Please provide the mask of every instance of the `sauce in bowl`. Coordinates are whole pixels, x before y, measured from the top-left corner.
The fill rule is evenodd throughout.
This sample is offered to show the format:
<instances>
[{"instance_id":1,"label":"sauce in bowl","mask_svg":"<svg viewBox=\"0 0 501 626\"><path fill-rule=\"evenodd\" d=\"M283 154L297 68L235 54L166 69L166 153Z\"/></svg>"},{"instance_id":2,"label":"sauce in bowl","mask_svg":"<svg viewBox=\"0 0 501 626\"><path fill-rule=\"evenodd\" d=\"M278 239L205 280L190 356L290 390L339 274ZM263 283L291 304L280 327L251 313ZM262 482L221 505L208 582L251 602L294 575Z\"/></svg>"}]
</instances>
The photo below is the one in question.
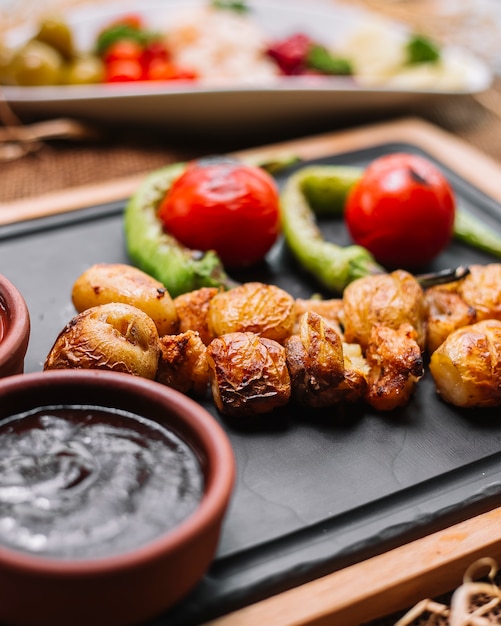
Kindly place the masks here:
<instances>
[{"instance_id":1,"label":"sauce in bowl","mask_svg":"<svg viewBox=\"0 0 501 626\"><path fill-rule=\"evenodd\" d=\"M0 543L10 548L52 558L71 559L99 558L125 552L155 539L176 526L194 511L202 498L205 481L196 454L178 436L158 422L121 410L90 406L61 405L42 407L7 418L0 425Z\"/></svg>"}]
</instances>

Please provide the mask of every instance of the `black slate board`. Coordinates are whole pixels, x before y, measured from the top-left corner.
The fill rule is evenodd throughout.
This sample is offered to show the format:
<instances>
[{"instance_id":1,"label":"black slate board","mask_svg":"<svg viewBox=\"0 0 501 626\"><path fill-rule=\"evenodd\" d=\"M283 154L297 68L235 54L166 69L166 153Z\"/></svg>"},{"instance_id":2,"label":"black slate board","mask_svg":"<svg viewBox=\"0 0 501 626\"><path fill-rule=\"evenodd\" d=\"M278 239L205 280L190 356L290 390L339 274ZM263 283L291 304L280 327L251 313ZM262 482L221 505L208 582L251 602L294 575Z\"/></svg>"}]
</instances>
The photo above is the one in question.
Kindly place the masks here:
<instances>
[{"instance_id":1,"label":"black slate board","mask_svg":"<svg viewBox=\"0 0 501 626\"><path fill-rule=\"evenodd\" d=\"M150 626L184 626L197 624L409 541L486 510L501 502L501 421L498 410L461 411L440 402L429 375L424 376L411 403L397 414L379 415L368 410L360 414L341 410L305 411L293 406L243 427L221 420L210 401L204 404L226 429L236 454L238 470L237 482L214 564L197 588L172 611L152 622ZM16 284L26 298L32 321L32 333L25 366L27 372L39 370L59 331L75 313L69 296L75 278L96 262L127 262L122 227L123 201L27 222L0 227L0 272ZM264 266L238 279L271 282L284 288L297 297L307 297L320 290L296 265L282 242L277 243ZM495 229L501 231L501 206L438 163L454 186L459 204L478 214ZM394 143L314 161L320 163L364 165L383 153L402 151L428 155L413 145ZM455 242L426 271L473 263L488 263L495 259ZM341 220L321 223L326 237L344 245L350 242Z\"/></svg>"}]
</instances>

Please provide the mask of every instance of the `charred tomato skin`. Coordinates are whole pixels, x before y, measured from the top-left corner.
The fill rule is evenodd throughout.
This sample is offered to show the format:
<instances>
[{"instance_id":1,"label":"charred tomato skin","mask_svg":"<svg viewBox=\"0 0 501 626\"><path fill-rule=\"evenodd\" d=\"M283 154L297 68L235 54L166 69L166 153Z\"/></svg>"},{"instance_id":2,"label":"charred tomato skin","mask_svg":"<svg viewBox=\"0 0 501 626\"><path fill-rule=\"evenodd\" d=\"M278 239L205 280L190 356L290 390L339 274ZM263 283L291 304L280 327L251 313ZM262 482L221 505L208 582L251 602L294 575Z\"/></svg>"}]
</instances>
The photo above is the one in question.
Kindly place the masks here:
<instances>
[{"instance_id":1,"label":"charred tomato skin","mask_svg":"<svg viewBox=\"0 0 501 626\"><path fill-rule=\"evenodd\" d=\"M158 215L165 230L187 247L198 250L214 250L226 266L235 268L251 266L261 261L278 238L280 227L280 212L278 188L273 178L261 168L230 161L218 162L192 162L181 176L174 181L160 205Z\"/></svg>"},{"instance_id":2,"label":"charred tomato skin","mask_svg":"<svg viewBox=\"0 0 501 626\"><path fill-rule=\"evenodd\" d=\"M455 212L455 200L453 188L442 172L428 158L409 153L395 153L380 157L371 162L348 195L345 210L345 223L354 242L366 248L386 267L412 269L424 266L438 256L449 244L453 235Z\"/></svg>"}]
</instances>

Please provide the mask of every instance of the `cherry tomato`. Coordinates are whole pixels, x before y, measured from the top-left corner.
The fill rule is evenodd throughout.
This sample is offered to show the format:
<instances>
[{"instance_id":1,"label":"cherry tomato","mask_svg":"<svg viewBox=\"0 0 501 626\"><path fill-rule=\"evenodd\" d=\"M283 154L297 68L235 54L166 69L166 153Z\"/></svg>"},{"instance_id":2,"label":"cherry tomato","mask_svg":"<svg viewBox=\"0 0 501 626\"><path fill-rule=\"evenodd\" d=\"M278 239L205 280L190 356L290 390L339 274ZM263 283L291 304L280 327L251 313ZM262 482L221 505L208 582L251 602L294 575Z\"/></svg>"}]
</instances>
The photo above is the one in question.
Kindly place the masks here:
<instances>
[{"instance_id":1,"label":"cherry tomato","mask_svg":"<svg viewBox=\"0 0 501 626\"><path fill-rule=\"evenodd\" d=\"M187 247L204 251L215 250L227 267L246 267L261 261L277 239L280 227L279 196L275 180L261 168L246 165L236 162L200 162L191 163L185 171L172 185L160 206L158 215L167 231Z\"/></svg>"},{"instance_id":2,"label":"cherry tomato","mask_svg":"<svg viewBox=\"0 0 501 626\"><path fill-rule=\"evenodd\" d=\"M116 60L106 64L105 67L105 81L109 83L122 82L130 82L142 80L143 76L143 68L140 62L134 59L124 59L122 60Z\"/></svg>"},{"instance_id":3,"label":"cherry tomato","mask_svg":"<svg viewBox=\"0 0 501 626\"><path fill-rule=\"evenodd\" d=\"M153 59L146 68L145 75L146 80L157 81L188 80L195 80L197 77L196 73L188 69L184 69L174 64L167 60L157 59Z\"/></svg>"},{"instance_id":4,"label":"cherry tomato","mask_svg":"<svg viewBox=\"0 0 501 626\"><path fill-rule=\"evenodd\" d=\"M403 153L393 153L374 160L366 169L359 182L355 184L346 201L345 221L354 242L368 249L380 263L388 267L409 269L421 267L431 261L447 247L453 234L455 211L454 193L448 181L438 168L427 159L418 155Z\"/></svg>"},{"instance_id":5,"label":"cherry tomato","mask_svg":"<svg viewBox=\"0 0 501 626\"><path fill-rule=\"evenodd\" d=\"M108 48L104 56L104 62L108 64L116 61L129 60L135 60L139 62L141 61L143 54L143 47L136 41L129 39L121 39L111 44Z\"/></svg>"},{"instance_id":6,"label":"cherry tomato","mask_svg":"<svg viewBox=\"0 0 501 626\"><path fill-rule=\"evenodd\" d=\"M142 54L142 62L145 67L147 67L153 62L159 61L163 61L167 62L170 57L169 51L164 43L160 41L150 41L144 48Z\"/></svg>"}]
</instances>

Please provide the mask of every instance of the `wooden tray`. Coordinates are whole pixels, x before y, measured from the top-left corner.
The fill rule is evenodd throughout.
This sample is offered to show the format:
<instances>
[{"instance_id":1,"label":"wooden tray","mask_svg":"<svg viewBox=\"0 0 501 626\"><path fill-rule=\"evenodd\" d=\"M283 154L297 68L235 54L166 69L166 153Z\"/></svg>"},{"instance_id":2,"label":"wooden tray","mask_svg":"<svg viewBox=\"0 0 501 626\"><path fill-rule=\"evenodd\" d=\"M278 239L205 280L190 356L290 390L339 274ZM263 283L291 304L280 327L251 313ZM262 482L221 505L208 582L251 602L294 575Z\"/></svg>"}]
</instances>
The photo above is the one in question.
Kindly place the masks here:
<instances>
[{"instance_id":1,"label":"wooden tray","mask_svg":"<svg viewBox=\"0 0 501 626\"><path fill-rule=\"evenodd\" d=\"M425 596L434 596L459 584L465 568L478 556L489 555L497 558L501 553L501 546L499 525L501 510L496 509L426 537L311 582L210 622L211 626L244 626L259 623L275 625L318 624L355 625L409 606ZM406 119L395 123L377 125L345 132L293 141L246 152L247 157L260 155L271 158L281 152L293 153L307 159L342 153L390 142L410 143L422 148L488 195L501 201L501 191L494 189L501 170L495 163L451 136L419 120ZM126 198L135 189L145 173L131 179L114 181L108 184L69 190L41 198L0 205L0 223L7 224L58 213L63 213Z\"/></svg>"}]
</instances>

